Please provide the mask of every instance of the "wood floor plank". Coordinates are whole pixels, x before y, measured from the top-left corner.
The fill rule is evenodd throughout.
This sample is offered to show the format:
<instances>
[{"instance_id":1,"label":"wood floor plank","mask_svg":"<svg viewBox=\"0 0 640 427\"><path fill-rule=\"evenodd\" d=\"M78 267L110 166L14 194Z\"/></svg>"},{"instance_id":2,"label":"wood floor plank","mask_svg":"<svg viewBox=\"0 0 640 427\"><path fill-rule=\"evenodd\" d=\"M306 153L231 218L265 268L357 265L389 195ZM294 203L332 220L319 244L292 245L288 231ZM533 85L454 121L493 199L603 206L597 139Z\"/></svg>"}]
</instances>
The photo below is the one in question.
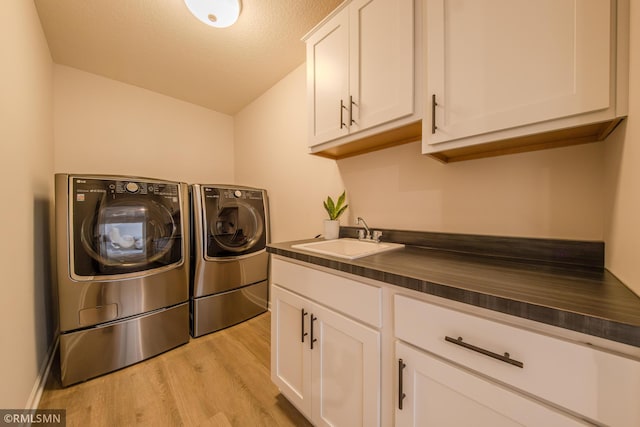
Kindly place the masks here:
<instances>
[{"instance_id":1,"label":"wood floor plank","mask_svg":"<svg viewBox=\"0 0 640 427\"><path fill-rule=\"evenodd\" d=\"M307 426L311 425L279 392L270 379L270 313L266 313L238 325L195 339L180 347L130 367L66 388L61 388L58 369L53 368L39 405L39 409L67 409L67 426L215 426L224 427L265 426Z\"/></svg>"}]
</instances>

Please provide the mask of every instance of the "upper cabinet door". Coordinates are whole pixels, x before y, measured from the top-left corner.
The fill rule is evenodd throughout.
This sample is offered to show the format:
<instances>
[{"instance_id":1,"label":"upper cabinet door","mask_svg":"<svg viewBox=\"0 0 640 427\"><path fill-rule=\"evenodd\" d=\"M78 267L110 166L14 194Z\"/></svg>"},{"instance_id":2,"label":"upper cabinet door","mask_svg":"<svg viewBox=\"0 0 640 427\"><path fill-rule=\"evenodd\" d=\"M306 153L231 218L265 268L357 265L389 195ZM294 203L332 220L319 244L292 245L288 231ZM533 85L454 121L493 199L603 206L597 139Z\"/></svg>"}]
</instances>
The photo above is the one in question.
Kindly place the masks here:
<instances>
[{"instance_id":1,"label":"upper cabinet door","mask_svg":"<svg viewBox=\"0 0 640 427\"><path fill-rule=\"evenodd\" d=\"M405 119L415 113L415 104L416 29L414 11L414 0L354 0L343 4L307 36L307 85L309 132L308 146L315 147L325 143L339 141L338 145L353 141L367 131L369 136L407 124Z\"/></svg>"},{"instance_id":2,"label":"upper cabinet door","mask_svg":"<svg viewBox=\"0 0 640 427\"><path fill-rule=\"evenodd\" d=\"M348 10L343 10L331 19L307 40L307 88L309 131L309 145L313 145L340 137L348 134L349 102L349 16Z\"/></svg>"},{"instance_id":3,"label":"upper cabinet door","mask_svg":"<svg viewBox=\"0 0 640 427\"><path fill-rule=\"evenodd\" d=\"M350 95L353 102L353 121L350 125L350 132L354 132L372 127L413 113L414 101L414 19L413 0L355 0L350 6Z\"/></svg>"},{"instance_id":4,"label":"upper cabinet door","mask_svg":"<svg viewBox=\"0 0 640 427\"><path fill-rule=\"evenodd\" d=\"M427 143L432 144L609 108L610 104L611 83L611 0L539 0L534 2L521 0L427 0L427 101L429 126L425 128Z\"/></svg>"}]
</instances>

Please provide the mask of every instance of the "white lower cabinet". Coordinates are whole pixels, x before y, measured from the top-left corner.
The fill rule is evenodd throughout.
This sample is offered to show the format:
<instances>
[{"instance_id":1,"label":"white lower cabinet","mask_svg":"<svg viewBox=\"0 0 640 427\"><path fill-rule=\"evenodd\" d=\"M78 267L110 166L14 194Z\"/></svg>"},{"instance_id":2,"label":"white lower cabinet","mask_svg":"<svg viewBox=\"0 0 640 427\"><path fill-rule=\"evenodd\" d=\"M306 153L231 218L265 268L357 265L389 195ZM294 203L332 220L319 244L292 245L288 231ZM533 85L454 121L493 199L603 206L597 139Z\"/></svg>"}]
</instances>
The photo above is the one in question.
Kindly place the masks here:
<instances>
[{"instance_id":1,"label":"white lower cabinet","mask_svg":"<svg viewBox=\"0 0 640 427\"><path fill-rule=\"evenodd\" d=\"M396 427L406 426L425 427L431 426L446 427L472 426L478 427L543 426L581 426L585 425L577 420L519 394L426 352L418 350L399 341L395 344L398 367L398 389L399 393L396 410Z\"/></svg>"},{"instance_id":2,"label":"white lower cabinet","mask_svg":"<svg viewBox=\"0 0 640 427\"><path fill-rule=\"evenodd\" d=\"M305 415L310 416L312 409L311 396L312 392L311 383L311 362L310 339L308 335L308 312L312 304L307 300L273 285L271 289L271 305L272 309L271 328L271 370L272 380L280 389L281 393Z\"/></svg>"},{"instance_id":3,"label":"white lower cabinet","mask_svg":"<svg viewBox=\"0 0 640 427\"><path fill-rule=\"evenodd\" d=\"M441 427L564 426L597 425L624 427L640 427L640 362L635 356L557 337L547 332L527 328L520 322L514 324L488 310L476 309L470 314L462 304L451 306L450 302L383 283L345 274L336 274L298 262L271 257L271 377L283 395L316 426L400 426Z\"/></svg>"},{"instance_id":4,"label":"white lower cabinet","mask_svg":"<svg viewBox=\"0 0 640 427\"><path fill-rule=\"evenodd\" d=\"M634 359L586 345L571 342L402 295L394 295L395 338L402 341L396 345L396 357L406 364L402 387L409 400L407 411L396 409L399 425L441 426L446 425L469 425L480 426L513 425L504 422L510 420L528 426L550 425L557 426L577 425L569 414L593 424L621 427L640 427L640 407L637 403L640 395L640 362ZM454 411L453 418L461 417L467 422L460 424L439 422L443 411ZM436 417L434 422L412 422L414 417ZM520 408L517 416L511 410L511 406ZM502 423L492 420L493 416L504 419ZM401 342L414 346L420 351L413 350Z\"/></svg>"},{"instance_id":5,"label":"white lower cabinet","mask_svg":"<svg viewBox=\"0 0 640 427\"><path fill-rule=\"evenodd\" d=\"M291 402L316 426L380 426L380 332L306 298L273 284L271 290L272 312L271 335L272 339L271 362L272 380L279 388L282 394Z\"/></svg>"}]
</instances>

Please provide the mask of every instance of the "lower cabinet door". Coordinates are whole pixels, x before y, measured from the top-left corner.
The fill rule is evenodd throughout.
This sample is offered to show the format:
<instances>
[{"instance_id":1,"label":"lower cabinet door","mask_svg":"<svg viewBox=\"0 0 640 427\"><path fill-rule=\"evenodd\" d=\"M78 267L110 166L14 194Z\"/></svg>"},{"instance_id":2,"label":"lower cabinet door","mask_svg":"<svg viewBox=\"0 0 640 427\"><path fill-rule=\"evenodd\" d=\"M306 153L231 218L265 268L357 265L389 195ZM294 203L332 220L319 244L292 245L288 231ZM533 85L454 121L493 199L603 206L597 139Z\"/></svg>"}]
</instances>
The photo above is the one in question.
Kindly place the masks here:
<instances>
[{"instance_id":1,"label":"lower cabinet door","mask_svg":"<svg viewBox=\"0 0 640 427\"><path fill-rule=\"evenodd\" d=\"M316 340L312 352L313 423L317 426L343 426L347 427L362 426L380 426L380 332L350 319L324 307L316 305L312 311L310 320L313 330L312 339Z\"/></svg>"},{"instance_id":2,"label":"lower cabinet door","mask_svg":"<svg viewBox=\"0 0 640 427\"><path fill-rule=\"evenodd\" d=\"M276 285L271 286L271 379L278 387L281 393L306 417L316 426L353 427L380 427L380 332Z\"/></svg>"},{"instance_id":3,"label":"lower cabinet door","mask_svg":"<svg viewBox=\"0 0 640 427\"><path fill-rule=\"evenodd\" d=\"M303 415L310 419L312 407L311 398L311 353L309 349L309 341L308 320L312 303L304 298L273 285L271 289L272 312L271 321L271 377L282 393Z\"/></svg>"},{"instance_id":4,"label":"lower cabinet door","mask_svg":"<svg viewBox=\"0 0 640 427\"><path fill-rule=\"evenodd\" d=\"M578 420L518 393L429 354L397 341L396 346L397 379L396 410L396 426L445 427L472 426L476 427L539 426L551 426L558 427L587 425Z\"/></svg>"}]
</instances>

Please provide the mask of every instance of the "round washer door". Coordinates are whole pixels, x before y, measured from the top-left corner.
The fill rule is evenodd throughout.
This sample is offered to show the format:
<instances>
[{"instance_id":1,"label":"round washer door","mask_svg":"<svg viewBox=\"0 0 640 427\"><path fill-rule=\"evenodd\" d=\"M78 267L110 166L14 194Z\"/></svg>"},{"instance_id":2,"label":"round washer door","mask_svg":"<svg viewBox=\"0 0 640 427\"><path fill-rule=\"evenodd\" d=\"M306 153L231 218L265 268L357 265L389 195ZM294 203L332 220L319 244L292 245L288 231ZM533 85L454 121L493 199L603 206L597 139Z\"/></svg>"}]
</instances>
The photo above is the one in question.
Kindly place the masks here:
<instances>
[{"instance_id":1,"label":"round washer door","mask_svg":"<svg viewBox=\"0 0 640 427\"><path fill-rule=\"evenodd\" d=\"M208 244L208 256L230 256L246 254L264 249L265 241L264 233L265 229L263 215L252 205L242 200L225 200L218 208L216 216L209 221L209 235L215 245ZM221 251L216 250L215 246L219 247Z\"/></svg>"},{"instance_id":2,"label":"round washer door","mask_svg":"<svg viewBox=\"0 0 640 427\"><path fill-rule=\"evenodd\" d=\"M137 183L138 192L132 192L123 181L107 181L95 179L75 179L73 191L71 222L73 235L72 240L72 277L77 280L91 280L95 277L108 277L114 279L136 275L147 274L153 270L182 262L181 212L177 185L152 182L141 182Z\"/></svg>"},{"instance_id":3,"label":"round washer door","mask_svg":"<svg viewBox=\"0 0 640 427\"><path fill-rule=\"evenodd\" d=\"M155 203L117 202L108 206L102 207L95 216L85 218L81 227L81 240L84 250L100 265L104 267L118 267L137 271L154 263L167 255L171 250L176 238L177 227L172 215L165 206Z\"/></svg>"}]
</instances>

